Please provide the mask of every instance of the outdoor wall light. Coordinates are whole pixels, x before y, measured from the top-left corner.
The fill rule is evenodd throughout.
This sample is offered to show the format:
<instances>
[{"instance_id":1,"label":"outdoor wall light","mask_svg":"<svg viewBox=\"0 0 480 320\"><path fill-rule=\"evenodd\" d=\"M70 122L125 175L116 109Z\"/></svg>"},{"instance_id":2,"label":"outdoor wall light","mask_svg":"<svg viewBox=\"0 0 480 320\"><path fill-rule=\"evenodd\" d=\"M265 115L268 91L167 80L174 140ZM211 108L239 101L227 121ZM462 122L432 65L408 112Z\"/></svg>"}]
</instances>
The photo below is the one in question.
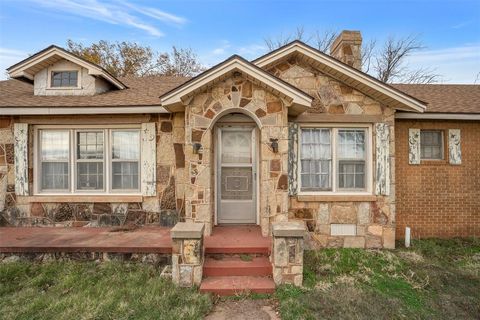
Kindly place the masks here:
<instances>
[{"instance_id":1,"label":"outdoor wall light","mask_svg":"<svg viewBox=\"0 0 480 320\"><path fill-rule=\"evenodd\" d=\"M276 139L270 138L271 147L274 153L278 153L278 139Z\"/></svg>"},{"instance_id":2,"label":"outdoor wall light","mask_svg":"<svg viewBox=\"0 0 480 320\"><path fill-rule=\"evenodd\" d=\"M199 152L202 146L200 143L193 143L192 148L193 146L193 154L199 154Z\"/></svg>"}]
</instances>

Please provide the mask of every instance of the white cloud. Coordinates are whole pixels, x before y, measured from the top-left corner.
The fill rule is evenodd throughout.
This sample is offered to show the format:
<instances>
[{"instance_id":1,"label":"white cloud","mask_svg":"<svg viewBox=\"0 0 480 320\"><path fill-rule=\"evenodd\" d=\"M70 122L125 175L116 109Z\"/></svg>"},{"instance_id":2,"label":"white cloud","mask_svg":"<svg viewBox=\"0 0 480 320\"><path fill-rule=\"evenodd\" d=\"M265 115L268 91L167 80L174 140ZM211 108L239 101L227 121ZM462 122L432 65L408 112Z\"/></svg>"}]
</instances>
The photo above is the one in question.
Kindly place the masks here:
<instances>
[{"instance_id":1,"label":"white cloud","mask_svg":"<svg viewBox=\"0 0 480 320\"><path fill-rule=\"evenodd\" d=\"M185 24L188 21L185 18L171 14L161 10L154 8L138 6L127 2L122 2L124 5L142 14L153 18L160 21L171 23L179 25Z\"/></svg>"},{"instance_id":2,"label":"white cloud","mask_svg":"<svg viewBox=\"0 0 480 320\"><path fill-rule=\"evenodd\" d=\"M255 44L251 44L251 45L240 47L238 51L240 55L244 55L249 58L256 58L258 55L266 53L269 49L264 45Z\"/></svg>"},{"instance_id":3,"label":"white cloud","mask_svg":"<svg viewBox=\"0 0 480 320\"><path fill-rule=\"evenodd\" d=\"M164 35L156 26L143 21L138 15L133 15L134 12L154 19L159 21L177 24L182 24L186 22L186 19L154 8L147 8L132 4L126 1L102 2L95 0L29 0L39 5L53 10L60 11L73 15L117 25L122 25L138 29L144 31L153 36L160 37Z\"/></svg>"},{"instance_id":4,"label":"white cloud","mask_svg":"<svg viewBox=\"0 0 480 320\"><path fill-rule=\"evenodd\" d=\"M28 57L27 53L23 51L14 49L0 47L0 80L4 80L7 79L6 69L11 66Z\"/></svg>"},{"instance_id":5,"label":"white cloud","mask_svg":"<svg viewBox=\"0 0 480 320\"><path fill-rule=\"evenodd\" d=\"M417 68L430 68L442 76L442 82L451 83L473 83L478 72L480 72L480 44L465 44L464 46L445 48L434 50L429 50L418 52L407 59L408 67Z\"/></svg>"},{"instance_id":6,"label":"white cloud","mask_svg":"<svg viewBox=\"0 0 480 320\"><path fill-rule=\"evenodd\" d=\"M231 51L231 46L229 41L227 40L223 40L221 45L216 48L212 49L210 53L214 56L223 56L227 55L227 53Z\"/></svg>"}]
</instances>

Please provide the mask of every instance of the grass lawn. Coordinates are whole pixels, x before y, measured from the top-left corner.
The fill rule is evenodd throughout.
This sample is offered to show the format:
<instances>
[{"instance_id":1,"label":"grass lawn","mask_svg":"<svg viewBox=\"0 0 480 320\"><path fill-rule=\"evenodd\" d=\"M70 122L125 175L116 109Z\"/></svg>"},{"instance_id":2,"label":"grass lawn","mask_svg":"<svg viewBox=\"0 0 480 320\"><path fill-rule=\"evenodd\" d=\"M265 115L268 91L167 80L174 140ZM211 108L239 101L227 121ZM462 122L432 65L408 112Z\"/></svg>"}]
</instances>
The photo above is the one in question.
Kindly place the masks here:
<instances>
[{"instance_id":1,"label":"grass lawn","mask_svg":"<svg viewBox=\"0 0 480 320\"><path fill-rule=\"evenodd\" d=\"M480 319L480 240L451 240L424 240L414 242L412 249L401 248L394 250L327 249L305 252L304 288L285 286L279 287L274 295L253 295L235 299L276 299L282 319ZM178 288L169 281L159 277L160 270L148 265L116 262L106 262L98 264L91 262L54 262L42 264L27 262L0 263L0 319L201 319L210 312L214 301L210 296L200 294L194 289Z\"/></svg>"},{"instance_id":2,"label":"grass lawn","mask_svg":"<svg viewBox=\"0 0 480 320\"><path fill-rule=\"evenodd\" d=\"M401 248L394 250L329 249L305 252L304 284L305 288L301 289L290 286L284 286L277 289L276 296L279 302L282 319L480 319L480 239L428 240L415 241L410 249Z\"/></svg>"},{"instance_id":3,"label":"grass lawn","mask_svg":"<svg viewBox=\"0 0 480 320\"><path fill-rule=\"evenodd\" d=\"M97 264L90 262L54 262L43 264L28 262L0 263L0 319L173 319L201 319L211 310L211 300L209 296L198 293L196 289L177 288L169 281L159 277L160 271L149 265L115 262L108 262Z\"/></svg>"}]
</instances>

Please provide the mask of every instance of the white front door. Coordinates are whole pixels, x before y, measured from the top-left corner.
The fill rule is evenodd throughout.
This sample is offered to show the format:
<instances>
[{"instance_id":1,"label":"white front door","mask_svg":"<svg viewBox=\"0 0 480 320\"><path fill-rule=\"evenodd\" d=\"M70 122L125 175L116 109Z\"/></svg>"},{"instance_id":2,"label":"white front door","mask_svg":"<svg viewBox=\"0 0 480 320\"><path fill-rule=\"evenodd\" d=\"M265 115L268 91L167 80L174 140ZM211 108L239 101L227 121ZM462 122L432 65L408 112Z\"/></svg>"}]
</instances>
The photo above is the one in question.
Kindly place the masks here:
<instances>
[{"instance_id":1,"label":"white front door","mask_svg":"<svg viewBox=\"0 0 480 320\"><path fill-rule=\"evenodd\" d=\"M255 127L222 127L218 128L217 145L217 168L216 172L217 182L217 222L220 224L237 224L256 223L256 168Z\"/></svg>"}]
</instances>

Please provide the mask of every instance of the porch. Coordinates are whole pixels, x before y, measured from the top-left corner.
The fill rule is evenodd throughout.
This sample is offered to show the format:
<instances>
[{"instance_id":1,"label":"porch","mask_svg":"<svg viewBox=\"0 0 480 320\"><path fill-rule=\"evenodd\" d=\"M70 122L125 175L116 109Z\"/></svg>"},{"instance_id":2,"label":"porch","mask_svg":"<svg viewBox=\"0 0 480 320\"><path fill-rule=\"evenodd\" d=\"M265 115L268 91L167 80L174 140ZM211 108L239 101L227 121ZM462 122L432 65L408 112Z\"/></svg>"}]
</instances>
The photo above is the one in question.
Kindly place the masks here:
<instances>
[{"instance_id":1,"label":"porch","mask_svg":"<svg viewBox=\"0 0 480 320\"><path fill-rule=\"evenodd\" d=\"M88 252L131 253L172 253L172 241L170 233L171 228L163 227L143 227L135 229L101 228L71 228L49 227L0 227L0 253L25 253ZM231 254L238 253L255 253L270 254L271 237L262 237L260 227L254 226L232 226L230 227L215 227L211 236L205 237L205 252L214 254L221 253Z\"/></svg>"},{"instance_id":2,"label":"porch","mask_svg":"<svg viewBox=\"0 0 480 320\"><path fill-rule=\"evenodd\" d=\"M243 292L274 293L276 283L288 282L301 283L295 277L300 275L294 266L303 264L303 229L296 229L291 233L285 234L286 229L278 229L283 232L277 237L274 230L274 237L262 237L261 226L221 226L213 228L212 236L203 236L203 224L180 223L173 229L162 227L143 227L134 229L122 228L70 228L48 227L0 227L0 254L9 255L24 255L35 258L46 254L50 257L72 257L79 259L109 259L109 254L119 255L124 259L132 259L152 254L156 257L172 262L172 280L182 286L199 285L201 292L209 292L221 295L235 295Z\"/></svg>"}]
</instances>

